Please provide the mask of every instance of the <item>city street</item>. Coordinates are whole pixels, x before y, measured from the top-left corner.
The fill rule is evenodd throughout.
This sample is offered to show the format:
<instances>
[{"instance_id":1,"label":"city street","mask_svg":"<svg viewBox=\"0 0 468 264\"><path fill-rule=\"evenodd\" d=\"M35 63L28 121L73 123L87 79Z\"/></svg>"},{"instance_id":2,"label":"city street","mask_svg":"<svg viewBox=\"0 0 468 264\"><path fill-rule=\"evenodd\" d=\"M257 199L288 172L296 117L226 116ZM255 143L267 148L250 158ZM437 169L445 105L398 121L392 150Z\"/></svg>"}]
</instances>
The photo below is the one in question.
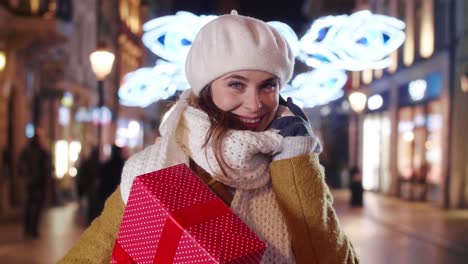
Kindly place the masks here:
<instances>
[{"instance_id":1,"label":"city street","mask_svg":"<svg viewBox=\"0 0 468 264\"><path fill-rule=\"evenodd\" d=\"M410 203L397 199L371 193L365 193L365 208L349 208L347 203L348 195L347 190L334 191L335 206L341 222L346 232L355 246L362 263L382 264L391 263L405 264L424 263L463 264L468 258L468 211L442 211L429 204L417 203ZM4 264L11 263L19 264L26 263L54 263L63 256L79 236L83 229L78 212L78 204L70 203L64 206L52 208L48 210L43 220L40 239L36 240L24 239L17 215L1 218L0 223L0 263Z\"/></svg>"},{"instance_id":2,"label":"city street","mask_svg":"<svg viewBox=\"0 0 468 264\"><path fill-rule=\"evenodd\" d=\"M268 175L257 168L266 168L281 159L298 159L291 168L301 174L317 170L317 164L302 162L301 154L313 152L318 158L326 182L333 190L334 206L342 228L363 264L468 264L468 121L468 15L468 0L425 1L378 0L271 0L263 1L123 0L115 1L93 0L0 0L0 264L56 263L70 250L102 207L102 201L125 179L184 161L201 176L206 176L212 189L230 196L231 188L257 188L256 182ZM262 206L250 206L245 212L255 217L273 209L263 205L265 197L256 198ZM351 207L350 189L359 191L358 204L362 202L361 190L365 190L363 207ZM276 230L265 223L258 232L279 241ZM324 225L336 227L336 221L322 217ZM38 230L38 217L42 204L46 204ZM90 208L85 201L76 201L91 193ZM339 234L328 232L332 241L338 240ZM287 227L297 226L295 214ZM321 236L315 233L314 242L323 243ZM227 189L210 177L226 183ZM306 246L305 253L317 251ZM297 257L304 252L295 247ZM291 186L303 183L297 179Z\"/></svg>"}]
</instances>

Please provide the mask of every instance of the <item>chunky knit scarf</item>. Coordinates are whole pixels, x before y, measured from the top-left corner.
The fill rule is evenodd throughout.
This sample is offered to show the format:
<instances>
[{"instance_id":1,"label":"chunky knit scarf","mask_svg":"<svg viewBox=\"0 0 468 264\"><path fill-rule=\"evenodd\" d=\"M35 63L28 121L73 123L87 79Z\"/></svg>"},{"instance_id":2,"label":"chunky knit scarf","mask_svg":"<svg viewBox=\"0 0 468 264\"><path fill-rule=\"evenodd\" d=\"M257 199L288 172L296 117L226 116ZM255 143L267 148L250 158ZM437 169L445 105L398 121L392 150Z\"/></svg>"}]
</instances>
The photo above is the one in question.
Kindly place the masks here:
<instances>
[{"instance_id":1,"label":"chunky knit scarf","mask_svg":"<svg viewBox=\"0 0 468 264\"><path fill-rule=\"evenodd\" d=\"M132 157L127 163L122 176L121 188L123 200L127 201L130 188L134 178L140 174L182 163L188 164L189 157L216 179L231 187L235 188L234 198L231 204L231 208L261 239L267 243L267 249L261 263L295 263L287 228L284 218L280 210L272 189L269 168L271 157L280 148L283 137L272 131L257 132L233 130L228 132L222 144L224 160L228 166L222 167L227 175L223 175L220 165L215 157L215 151L209 143L206 149L202 147L210 124L207 114L202 111L187 105L186 99L191 95L186 92L171 112L165 124L161 126L162 136L158 142L141 153Z\"/></svg>"},{"instance_id":2,"label":"chunky knit scarf","mask_svg":"<svg viewBox=\"0 0 468 264\"><path fill-rule=\"evenodd\" d=\"M221 168L215 157L215 151L210 144L204 150L202 146L210 125L207 114L192 107L188 107L184 113L177 134L178 140L182 145L185 152L201 167L216 179L231 187L236 189L231 208L238 216L252 228L257 235L269 245L263 260L264 263L289 263L293 260L287 228L282 214L276 201L271 185L269 170L269 165L271 157L280 146L282 137L272 131L258 132L230 130L222 144L222 154L227 165L224 169L227 175L223 175Z\"/></svg>"}]
</instances>

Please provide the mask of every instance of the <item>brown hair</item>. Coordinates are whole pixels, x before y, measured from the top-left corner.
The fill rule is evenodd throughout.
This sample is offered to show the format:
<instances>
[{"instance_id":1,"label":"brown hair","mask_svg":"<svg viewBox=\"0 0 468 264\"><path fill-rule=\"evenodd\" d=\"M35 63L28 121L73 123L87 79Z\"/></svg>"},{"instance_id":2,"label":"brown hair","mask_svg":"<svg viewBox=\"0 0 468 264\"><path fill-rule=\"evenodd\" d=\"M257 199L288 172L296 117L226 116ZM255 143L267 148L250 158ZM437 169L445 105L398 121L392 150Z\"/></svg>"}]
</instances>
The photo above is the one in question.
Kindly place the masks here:
<instances>
[{"instance_id":1,"label":"brown hair","mask_svg":"<svg viewBox=\"0 0 468 264\"><path fill-rule=\"evenodd\" d=\"M242 123L229 112L224 111L218 108L215 104L212 98L211 93L211 86L207 85L201 90L199 97L192 100L188 103L192 106L197 107L203 111L208 115L210 122L210 127L207 134L204 142L203 147L205 147L211 142L214 148L215 152L215 156L224 174L227 175L222 167L227 165L223 157L220 153L222 149L222 141L229 129L245 130L246 128Z\"/></svg>"}]
</instances>

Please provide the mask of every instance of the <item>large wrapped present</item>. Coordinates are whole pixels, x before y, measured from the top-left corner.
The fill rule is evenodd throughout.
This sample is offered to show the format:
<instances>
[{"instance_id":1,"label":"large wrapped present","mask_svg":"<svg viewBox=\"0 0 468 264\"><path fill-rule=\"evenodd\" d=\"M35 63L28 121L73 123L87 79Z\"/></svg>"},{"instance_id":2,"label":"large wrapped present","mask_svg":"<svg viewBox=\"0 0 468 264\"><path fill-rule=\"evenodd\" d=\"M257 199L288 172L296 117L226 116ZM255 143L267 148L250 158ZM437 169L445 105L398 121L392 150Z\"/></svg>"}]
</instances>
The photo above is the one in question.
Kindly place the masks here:
<instances>
[{"instance_id":1,"label":"large wrapped present","mask_svg":"<svg viewBox=\"0 0 468 264\"><path fill-rule=\"evenodd\" d=\"M259 263L265 250L265 244L229 209L184 163L136 177L132 186L112 256L111 263L156 263L160 264L173 263Z\"/></svg>"}]
</instances>

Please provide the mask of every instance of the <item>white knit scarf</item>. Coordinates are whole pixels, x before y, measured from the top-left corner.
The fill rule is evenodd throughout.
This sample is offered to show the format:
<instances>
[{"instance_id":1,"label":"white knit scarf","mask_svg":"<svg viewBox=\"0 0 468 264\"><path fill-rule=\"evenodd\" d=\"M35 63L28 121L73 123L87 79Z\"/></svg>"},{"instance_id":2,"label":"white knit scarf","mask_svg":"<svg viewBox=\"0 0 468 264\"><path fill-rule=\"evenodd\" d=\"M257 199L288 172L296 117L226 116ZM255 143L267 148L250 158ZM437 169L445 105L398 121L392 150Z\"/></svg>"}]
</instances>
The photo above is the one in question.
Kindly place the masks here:
<instances>
[{"instance_id":1,"label":"white knit scarf","mask_svg":"<svg viewBox=\"0 0 468 264\"><path fill-rule=\"evenodd\" d=\"M268 247L263 259L263 263L293 263L292 251L286 224L272 190L269 169L272 155L276 153L281 144L283 137L272 131L257 132L236 130L228 130L222 145L222 154L227 166L222 167L227 175L223 175L220 165L215 156L215 151L210 143L204 149L203 146L210 124L207 114L200 110L189 106L184 112L177 130L177 140L181 145L185 153L189 156L201 167L217 180L236 189L231 208L259 237L267 243Z\"/></svg>"},{"instance_id":2,"label":"white knit scarf","mask_svg":"<svg viewBox=\"0 0 468 264\"><path fill-rule=\"evenodd\" d=\"M290 239L284 218L280 210L272 189L269 168L271 157L280 147L283 138L273 131L255 132L249 131L229 130L222 144L222 154L227 165L223 167L227 175L223 175L214 153L216 152L209 143L205 149L203 146L210 123L206 113L187 104L187 98L193 96L190 91L186 91L181 96L178 102L160 129L162 136L153 149L143 156L133 159L145 161L138 173L144 173L182 163L188 164L189 157L216 179L231 187L236 189L230 208L268 245L261 263L295 263L291 247ZM124 168L122 180L122 195L124 202L128 200L129 186L137 175L134 169ZM133 164L137 164L136 160Z\"/></svg>"}]
</instances>

